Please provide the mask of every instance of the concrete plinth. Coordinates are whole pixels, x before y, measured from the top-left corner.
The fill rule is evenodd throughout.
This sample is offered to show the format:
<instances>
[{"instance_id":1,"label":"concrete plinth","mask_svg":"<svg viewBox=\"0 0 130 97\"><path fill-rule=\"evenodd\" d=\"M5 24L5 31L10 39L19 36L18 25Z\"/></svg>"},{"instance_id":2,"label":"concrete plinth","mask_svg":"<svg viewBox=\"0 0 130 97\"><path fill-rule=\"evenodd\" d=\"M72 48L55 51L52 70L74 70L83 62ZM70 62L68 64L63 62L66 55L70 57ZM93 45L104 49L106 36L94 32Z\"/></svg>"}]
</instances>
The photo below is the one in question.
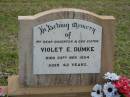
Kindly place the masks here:
<instances>
[{"instance_id":1,"label":"concrete plinth","mask_svg":"<svg viewBox=\"0 0 130 97\"><path fill-rule=\"evenodd\" d=\"M41 88L35 87L25 87L19 84L18 77L20 76L10 76L8 79L8 86L7 93L8 91L8 96L19 97L90 97L90 93L92 86L66 86L62 87L64 86L60 87L41 87L43 88L39 87Z\"/></svg>"}]
</instances>

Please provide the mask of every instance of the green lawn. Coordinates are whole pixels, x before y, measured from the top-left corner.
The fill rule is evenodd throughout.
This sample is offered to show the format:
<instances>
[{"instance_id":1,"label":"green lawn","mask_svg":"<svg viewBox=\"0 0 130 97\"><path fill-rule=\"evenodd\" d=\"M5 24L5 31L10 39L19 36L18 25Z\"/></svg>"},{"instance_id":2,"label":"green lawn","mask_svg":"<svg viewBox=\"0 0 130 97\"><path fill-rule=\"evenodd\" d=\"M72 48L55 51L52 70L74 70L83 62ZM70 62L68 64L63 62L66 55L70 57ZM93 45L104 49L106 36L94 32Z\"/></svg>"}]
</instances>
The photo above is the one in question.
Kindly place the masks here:
<instances>
[{"instance_id":1,"label":"green lawn","mask_svg":"<svg viewBox=\"0 0 130 97\"><path fill-rule=\"evenodd\" d=\"M18 34L19 29L18 25L18 21L17 17L19 16L26 15L33 15L39 12L46 10L55 8L70 7L79 8L94 12L100 15L113 15L116 19L116 25L115 44L115 63L114 68L116 73L128 75L130 78L130 0L0 0L0 73L7 73L2 76L0 76L0 85L6 85L7 83L7 76L4 75L8 75L17 74L18 72L18 48L17 50Z\"/></svg>"}]
</instances>

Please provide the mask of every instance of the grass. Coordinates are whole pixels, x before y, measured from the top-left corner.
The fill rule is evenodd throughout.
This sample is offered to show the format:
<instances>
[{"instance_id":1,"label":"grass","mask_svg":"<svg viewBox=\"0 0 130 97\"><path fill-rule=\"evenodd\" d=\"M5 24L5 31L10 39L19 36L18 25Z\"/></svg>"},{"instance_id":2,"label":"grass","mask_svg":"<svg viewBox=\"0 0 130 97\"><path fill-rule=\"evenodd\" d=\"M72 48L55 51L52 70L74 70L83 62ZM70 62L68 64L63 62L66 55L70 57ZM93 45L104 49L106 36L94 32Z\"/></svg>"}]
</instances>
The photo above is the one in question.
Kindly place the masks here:
<instances>
[{"instance_id":1,"label":"grass","mask_svg":"<svg viewBox=\"0 0 130 97\"><path fill-rule=\"evenodd\" d=\"M66 7L70 7L79 8L94 12L100 15L113 15L116 19L116 24L115 43L115 63L114 67L115 71L119 74L124 74L130 77L130 0L0 0L0 73L5 73L10 75L19 73L18 72L18 47L17 49L18 33L19 29L18 25L18 21L17 16L33 15L39 12L44 11L49 9ZM7 85L7 76L0 76L0 85Z\"/></svg>"}]
</instances>

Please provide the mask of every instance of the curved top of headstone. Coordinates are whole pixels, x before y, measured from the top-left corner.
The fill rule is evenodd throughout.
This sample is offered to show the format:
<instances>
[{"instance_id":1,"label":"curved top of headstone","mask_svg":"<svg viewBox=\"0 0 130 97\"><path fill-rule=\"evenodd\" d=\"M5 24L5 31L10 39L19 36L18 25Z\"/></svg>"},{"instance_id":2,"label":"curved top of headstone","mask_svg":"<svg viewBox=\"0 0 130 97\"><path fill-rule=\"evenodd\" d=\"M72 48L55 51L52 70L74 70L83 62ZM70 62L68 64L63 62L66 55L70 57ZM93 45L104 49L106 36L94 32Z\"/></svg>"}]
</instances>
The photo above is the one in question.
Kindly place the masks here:
<instances>
[{"instance_id":1,"label":"curved top of headstone","mask_svg":"<svg viewBox=\"0 0 130 97\"><path fill-rule=\"evenodd\" d=\"M57 14L63 12L69 12L73 14L76 13L82 14L80 13L84 14L88 14L87 15L101 19L112 19L110 20L116 19L112 16L104 16L96 14L92 12L80 9L72 8L57 8L59 9L54 9L41 12L32 16L18 16L18 19L21 20L31 20L36 19L41 17L50 15L51 14Z\"/></svg>"}]
</instances>

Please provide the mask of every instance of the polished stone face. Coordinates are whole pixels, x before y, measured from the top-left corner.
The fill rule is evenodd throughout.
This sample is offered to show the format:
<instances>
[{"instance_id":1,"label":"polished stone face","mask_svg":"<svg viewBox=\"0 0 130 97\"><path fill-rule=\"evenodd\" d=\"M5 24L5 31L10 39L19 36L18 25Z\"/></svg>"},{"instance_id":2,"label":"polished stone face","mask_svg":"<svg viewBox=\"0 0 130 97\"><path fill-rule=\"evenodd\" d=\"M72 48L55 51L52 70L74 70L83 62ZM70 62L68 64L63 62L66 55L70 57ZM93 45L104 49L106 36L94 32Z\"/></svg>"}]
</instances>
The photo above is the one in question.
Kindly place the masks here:
<instances>
[{"instance_id":1,"label":"polished stone face","mask_svg":"<svg viewBox=\"0 0 130 97\"><path fill-rule=\"evenodd\" d=\"M94 23L87 21L79 19L58 19L60 20L55 20L43 23L39 25L36 25L33 29L33 73L36 74L67 74L94 73L98 73L100 72L101 62L101 53L102 33L102 27Z\"/></svg>"}]
</instances>

